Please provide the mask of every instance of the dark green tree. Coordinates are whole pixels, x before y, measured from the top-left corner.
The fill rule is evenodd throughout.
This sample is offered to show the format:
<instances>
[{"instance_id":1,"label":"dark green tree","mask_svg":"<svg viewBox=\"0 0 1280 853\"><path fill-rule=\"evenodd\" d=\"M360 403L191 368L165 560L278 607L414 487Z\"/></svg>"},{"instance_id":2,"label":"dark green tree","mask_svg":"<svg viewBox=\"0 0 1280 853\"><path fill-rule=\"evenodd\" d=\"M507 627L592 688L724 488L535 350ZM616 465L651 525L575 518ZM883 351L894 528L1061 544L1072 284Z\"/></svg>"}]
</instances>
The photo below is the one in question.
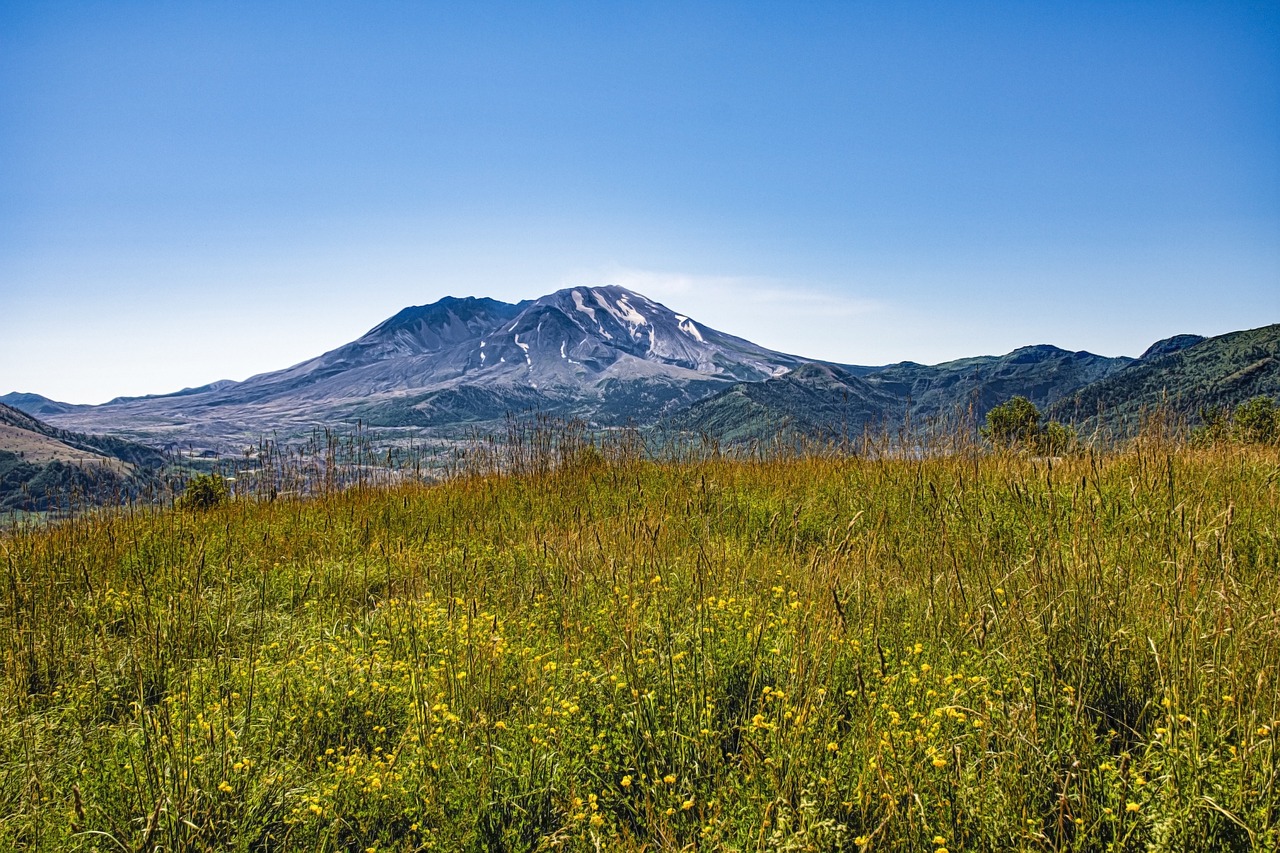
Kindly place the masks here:
<instances>
[{"instance_id":1,"label":"dark green tree","mask_svg":"<svg viewBox=\"0 0 1280 853\"><path fill-rule=\"evenodd\" d=\"M1202 408L1198 413L1201 424L1192 433L1192 442L1204 446L1228 442L1247 444L1280 444L1280 409L1273 398L1265 396L1256 396L1233 408L1217 407Z\"/></svg>"},{"instance_id":2,"label":"dark green tree","mask_svg":"<svg viewBox=\"0 0 1280 853\"><path fill-rule=\"evenodd\" d=\"M1271 397L1257 396L1238 406L1232 414L1231 423L1233 439L1243 443L1255 443L1272 444L1280 440L1280 411Z\"/></svg>"},{"instance_id":3,"label":"dark green tree","mask_svg":"<svg viewBox=\"0 0 1280 853\"><path fill-rule=\"evenodd\" d=\"M1003 403L992 408L986 415L986 424L980 428L981 435L997 447L1010 447L1030 444L1039 430L1039 422L1041 414L1035 404L1023 396L1016 396Z\"/></svg>"},{"instance_id":4,"label":"dark green tree","mask_svg":"<svg viewBox=\"0 0 1280 853\"><path fill-rule=\"evenodd\" d=\"M988 411L985 425L980 428L981 435L997 447L1022 449L1043 455L1059 455L1069 450L1075 441L1075 433L1073 429L1056 421L1041 423L1041 413L1034 403L1022 396L1016 396Z\"/></svg>"},{"instance_id":5,"label":"dark green tree","mask_svg":"<svg viewBox=\"0 0 1280 853\"><path fill-rule=\"evenodd\" d=\"M216 506L228 500L230 496L229 490L224 478L216 474L198 474L187 481L185 489L178 501L179 508L191 510L206 510Z\"/></svg>"}]
</instances>

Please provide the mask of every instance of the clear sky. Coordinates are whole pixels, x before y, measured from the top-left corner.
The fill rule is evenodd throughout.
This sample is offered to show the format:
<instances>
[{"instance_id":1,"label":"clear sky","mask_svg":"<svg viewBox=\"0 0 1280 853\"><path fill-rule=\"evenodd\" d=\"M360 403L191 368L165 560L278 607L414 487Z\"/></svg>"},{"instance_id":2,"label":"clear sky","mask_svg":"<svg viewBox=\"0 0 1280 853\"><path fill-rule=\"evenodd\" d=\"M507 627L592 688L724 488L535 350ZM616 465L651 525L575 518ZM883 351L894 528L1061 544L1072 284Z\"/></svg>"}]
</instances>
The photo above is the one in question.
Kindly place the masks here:
<instances>
[{"instance_id":1,"label":"clear sky","mask_svg":"<svg viewBox=\"0 0 1280 853\"><path fill-rule=\"evenodd\" d=\"M1280 321L1280 4L1215 2L448 3L20 2L0 3L0 391L30 391L77 403L166 391L285 367L353 339L400 308L458 294L527 299L573 284L627 285L707 324L781 350L848 363L933 362L1038 343L1135 356L1155 339L1182 332L1213 334Z\"/></svg>"}]
</instances>

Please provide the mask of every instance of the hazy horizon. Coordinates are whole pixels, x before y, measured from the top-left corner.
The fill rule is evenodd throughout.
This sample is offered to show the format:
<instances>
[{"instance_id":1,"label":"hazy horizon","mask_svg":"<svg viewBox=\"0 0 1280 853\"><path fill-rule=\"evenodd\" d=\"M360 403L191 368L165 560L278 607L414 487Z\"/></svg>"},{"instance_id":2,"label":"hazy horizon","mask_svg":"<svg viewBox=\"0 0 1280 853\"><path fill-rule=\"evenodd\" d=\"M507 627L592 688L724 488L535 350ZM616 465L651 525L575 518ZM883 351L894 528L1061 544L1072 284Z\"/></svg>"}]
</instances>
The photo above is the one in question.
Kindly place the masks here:
<instances>
[{"instance_id":1,"label":"hazy horizon","mask_svg":"<svg viewBox=\"0 0 1280 853\"><path fill-rule=\"evenodd\" d=\"M400 309L455 294L520 301L568 286L622 284L715 328L778 350L840 363L936 362L1044 343L1107 355L1136 355L1156 340L1180 333L1211 335L1280 322L1280 6L1253 3L1105 4L1056 8L1010 4L645 4L618 10L576 3L455 8L386 4L77 4L0 8L0 364L0 393L22 390L77 404L163 392L285 368L356 338Z\"/></svg>"}]
</instances>

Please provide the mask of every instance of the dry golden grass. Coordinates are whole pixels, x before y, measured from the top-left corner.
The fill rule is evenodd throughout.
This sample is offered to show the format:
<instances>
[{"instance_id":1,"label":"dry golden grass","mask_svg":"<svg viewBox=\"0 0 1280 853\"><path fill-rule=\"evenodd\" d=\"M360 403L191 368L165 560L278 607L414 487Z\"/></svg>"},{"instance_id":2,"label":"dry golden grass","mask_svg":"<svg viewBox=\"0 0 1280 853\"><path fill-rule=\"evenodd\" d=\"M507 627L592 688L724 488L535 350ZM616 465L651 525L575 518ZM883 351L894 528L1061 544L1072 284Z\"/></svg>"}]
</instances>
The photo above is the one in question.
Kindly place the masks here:
<instances>
[{"instance_id":1,"label":"dry golden grass","mask_svg":"<svg viewBox=\"0 0 1280 853\"><path fill-rule=\"evenodd\" d=\"M11 425L0 423L0 450L20 455L24 461L34 464L42 464L55 461L87 466L102 466L122 474L129 474L134 468L128 463L72 447L59 440Z\"/></svg>"}]
</instances>

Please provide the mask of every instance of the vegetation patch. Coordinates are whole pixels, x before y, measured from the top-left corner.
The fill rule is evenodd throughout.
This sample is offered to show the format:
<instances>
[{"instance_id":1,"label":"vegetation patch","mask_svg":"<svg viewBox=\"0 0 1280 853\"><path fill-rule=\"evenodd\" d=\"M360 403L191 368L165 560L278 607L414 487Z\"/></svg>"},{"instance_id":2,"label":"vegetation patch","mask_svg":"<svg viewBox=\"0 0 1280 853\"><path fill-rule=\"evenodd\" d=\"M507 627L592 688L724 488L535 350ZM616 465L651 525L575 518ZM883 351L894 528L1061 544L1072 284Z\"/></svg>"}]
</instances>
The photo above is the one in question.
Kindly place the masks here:
<instances>
[{"instance_id":1,"label":"vegetation patch","mask_svg":"<svg viewBox=\"0 0 1280 853\"><path fill-rule=\"evenodd\" d=\"M1271 850L1280 845L1277 739L1280 649L1280 457L1273 445L1178 445L1143 439L1121 452L1054 459L975 451L923 458L816 458L664 464L579 449L570 464L519 474L460 477L443 484L351 489L306 500L221 498L201 512L141 510L86 515L0 537L0 849L49 850L829 850L1022 851Z\"/></svg>"}]
</instances>

